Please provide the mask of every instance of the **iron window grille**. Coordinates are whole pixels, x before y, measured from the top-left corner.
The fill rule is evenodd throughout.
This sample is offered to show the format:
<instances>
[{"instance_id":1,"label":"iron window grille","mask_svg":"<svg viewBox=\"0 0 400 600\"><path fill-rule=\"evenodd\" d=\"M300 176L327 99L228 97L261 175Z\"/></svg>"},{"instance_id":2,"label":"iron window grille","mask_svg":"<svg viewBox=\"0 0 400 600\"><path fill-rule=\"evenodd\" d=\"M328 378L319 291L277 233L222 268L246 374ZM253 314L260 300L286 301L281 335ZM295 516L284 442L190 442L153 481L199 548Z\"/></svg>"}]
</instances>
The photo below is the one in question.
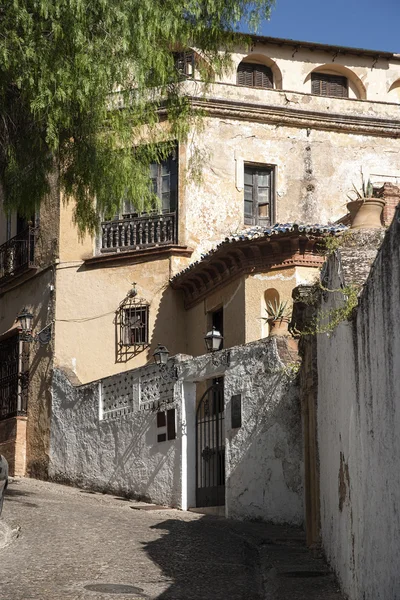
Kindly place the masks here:
<instances>
[{"instance_id":1,"label":"iron window grille","mask_svg":"<svg viewBox=\"0 0 400 600\"><path fill-rule=\"evenodd\" d=\"M322 96L337 97L348 98L348 81L346 77L342 76L317 72L311 73L311 82L312 94Z\"/></svg>"},{"instance_id":2,"label":"iron window grille","mask_svg":"<svg viewBox=\"0 0 400 600\"><path fill-rule=\"evenodd\" d=\"M135 289L133 289L120 305L116 313L117 345L117 362L125 362L136 355L141 352L149 346L149 303L142 298L137 298Z\"/></svg>"},{"instance_id":3,"label":"iron window grille","mask_svg":"<svg viewBox=\"0 0 400 600\"><path fill-rule=\"evenodd\" d=\"M273 74L271 68L265 65L254 63L241 62L238 67L237 72L237 85L241 85L249 87L255 87L271 89L273 88Z\"/></svg>"},{"instance_id":4,"label":"iron window grille","mask_svg":"<svg viewBox=\"0 0 400 600\"><path fill-rule=\"evenodd\" d=\"M273 166L262 166L258 167L254 166L245 166L244 173L244 223L247 225L260 225L269 226L273 224L275 208L274 205L274 177L275 171Z\"/></svg>"},{"instance_id":5,"label":"iron window grille","mask_svg":"<svg viewBox=\"0 0 400 600\"><path fill-rule=\"evenodd\" d=\"M16 335L0 343L0 420L22 415L26 415L29 385L29 344L21 340L20 335Z\"/></svg>"},{"instance_id":6,"label":"iron window grille","mask_svg":"<svg viewBox=\"0 0 400 600\"><path fill-rule=\"evenodd\" d=\"M162 429L166 428L166 430L162 432L157 432L157 442L162 442L176 439L176 411L174 408L163 411L157 412L157 429Z\"/></svg>"}]
</instances>

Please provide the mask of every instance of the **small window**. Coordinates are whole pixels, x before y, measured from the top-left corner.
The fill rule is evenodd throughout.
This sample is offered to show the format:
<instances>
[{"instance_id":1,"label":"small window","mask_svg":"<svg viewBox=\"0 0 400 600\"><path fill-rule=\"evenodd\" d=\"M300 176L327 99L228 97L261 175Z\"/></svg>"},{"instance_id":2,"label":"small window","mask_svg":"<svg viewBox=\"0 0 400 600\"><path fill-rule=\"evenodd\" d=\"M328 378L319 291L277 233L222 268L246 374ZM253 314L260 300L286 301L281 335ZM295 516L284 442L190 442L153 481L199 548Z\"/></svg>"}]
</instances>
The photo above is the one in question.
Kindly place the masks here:
<instances>
[{"instance_id":1,"label":"small window","mask_svg":"<svg viewBox=\"0 0 400 600\"><path fill-rule=\"evenodd\" d=\"M149 346L149 303L142 298L138 298L135 287L133 287L126 297L121 303L116 312L116 317L115 322L116 326L117 346L117 362L126 362Z\"/></svg>"},{"instance_id":2,"label":"small window","mask_svg":"<svg viewBox=\"0 0 400 600\"><path fill-rule=\"evenodd\" d=\"M170 409L166 411L161 411L157 413L157 429L162 429L166 428L166 431L158 432L157 435L157 442L163 442L168 440L172 440L176 439L176 413L175 409Z\"/></svg>"},{"instance_id":3,"label":"small window","mask_svg":"<svg viewBox=\"0 0 400 600\"><path fill-rule=\"evenodd\" d=\"M273 74L271 68L261 64L241 62L238 67L237 74L237 84L249 87L268 88L273 88Z\"/></svg>"},{"instance_id":4,"label":"small window","mask_svg":"<svg viewBox=\"0 0 400 600\"><path fill-rule=\"evenodd\" d=\"M248 225L263 225L267 226L272 225L274 218L274 167L255 167L245 166L244 173L244 223Z\"/></svg>"},{"instance_id":5,"label":"small window","mask_svg":"<svg viewBox=\"0 0 400 600\"><path fill-rule=\"evenodd\" d=\"M130 346L143 345L148 343L148 315L149 309L148 305L142 306L139 305L132 308L128 308L124 309L122 317L123 317L123 345Z\"/></svg>"},{"instance_id":6,"label":"small window","mask_svg":"<svg viewBox=\"0 0 400 600\"><path fill-rule=\"evenodd\" d=\"M178 52L174 53L175 67L179 75L183 78L194 78L195 62L194 51L188 50L190 51L186 51Z\"/></svg>"},{"instance_id":7,"label":"small window","mask_svg":"<svg viewBox=\"0 0 400 600\"><path fill-rule=\"evenodd\" d=\"M348 82L347 78L343 76L315 72L311 74L312 90L312 94L321 96L338 97L348 98Z\"/></svg>"}]
</instances>

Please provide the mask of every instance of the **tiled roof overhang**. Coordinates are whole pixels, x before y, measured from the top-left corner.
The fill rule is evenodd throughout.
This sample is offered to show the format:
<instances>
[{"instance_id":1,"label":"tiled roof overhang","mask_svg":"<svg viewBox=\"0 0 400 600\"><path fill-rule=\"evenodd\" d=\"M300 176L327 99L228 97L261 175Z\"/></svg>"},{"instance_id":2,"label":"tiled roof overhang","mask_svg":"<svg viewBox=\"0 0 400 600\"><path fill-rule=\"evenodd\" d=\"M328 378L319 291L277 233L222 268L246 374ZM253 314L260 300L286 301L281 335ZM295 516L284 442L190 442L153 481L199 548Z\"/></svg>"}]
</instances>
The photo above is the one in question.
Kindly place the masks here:
<instances>
[{"instance_id":1,"label":"tiled roof overhang","mask_svg":"<svg viewBox=\"0 0 400 600\"><path fill-rule=\"evenodd\" d=\"M171 285L174 289L183 290L186 308L192 307L217 288L224 285L241 275L260 273L294 266L319 267L323 264L324 258L321 248L321 239L326 236L335 235L346 229L344 225L323 226L319 225L307 226L293 223L266 228L255 227L227 238L199 260L191 265L171 279Z\"/></svg>"}]
</instances>

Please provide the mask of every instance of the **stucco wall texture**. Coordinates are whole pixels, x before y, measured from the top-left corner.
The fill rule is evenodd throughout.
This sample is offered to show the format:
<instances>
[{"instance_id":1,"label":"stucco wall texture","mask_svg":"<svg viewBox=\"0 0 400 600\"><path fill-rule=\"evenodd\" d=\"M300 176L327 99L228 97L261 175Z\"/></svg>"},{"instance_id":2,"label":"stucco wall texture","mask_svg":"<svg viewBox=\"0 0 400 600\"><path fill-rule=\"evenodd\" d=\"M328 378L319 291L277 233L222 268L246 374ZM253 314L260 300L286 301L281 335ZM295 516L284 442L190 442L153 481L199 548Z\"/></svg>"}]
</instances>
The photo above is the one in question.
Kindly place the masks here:
<instances>
[{"instance_id":1,"label":"stucco wall texture","mask_svg":"<svg viewBox=\"0 0 400 600\"><path fill-rule=\"evenodd\" d=\"M178 375L174 395L177 417L177 436L175 440L157 443L156 412L139 409L139 397L134 400L132 413L102 421L99 409L99 382L75 387L65 373L55 368L53 382L53 402L49 474L51 478L98 489L137 496L161 504L186 508L195 506L195 441L196 384L213 380L217 376L224 376L225 424L226 516L243 519L254 518L299 524L303 523L303 472L300 411L297 387L290 369L286 370L285 363L292 356L284 339L280 342L284 351L283 360L276 339L266 340L231 349L229 366L214 366L209 355L193 358L177 357ZM233 394L242 394L242 428L231 428L231 399ZM130 371L136 381L143 369ZM124 379L122 375L109 378L115 381Z\"/></svg>"},{"instance_id":2,"label":"stucco wall texture","mask_svg":"<svg viewBox=\"0 0 400 600\"><path fill-rule=\"evenodd\" d=\"M400 521L398 507L400 492L400 477L398 463L400 452L400 394L397 380L400 367L400 316L399 307L400 283L400 215L398 209L394 220L385 237L360 298L355 322L340 325L332 335L318 335L318 436L320 453L321 529L323 547L331 564L337 573L344 591L351 600L393 600L399 597L400 579L398 560L400 549ZM339 276L332 276L331 282L333 289L339 282Z\"/></svg>"}]
</instances>

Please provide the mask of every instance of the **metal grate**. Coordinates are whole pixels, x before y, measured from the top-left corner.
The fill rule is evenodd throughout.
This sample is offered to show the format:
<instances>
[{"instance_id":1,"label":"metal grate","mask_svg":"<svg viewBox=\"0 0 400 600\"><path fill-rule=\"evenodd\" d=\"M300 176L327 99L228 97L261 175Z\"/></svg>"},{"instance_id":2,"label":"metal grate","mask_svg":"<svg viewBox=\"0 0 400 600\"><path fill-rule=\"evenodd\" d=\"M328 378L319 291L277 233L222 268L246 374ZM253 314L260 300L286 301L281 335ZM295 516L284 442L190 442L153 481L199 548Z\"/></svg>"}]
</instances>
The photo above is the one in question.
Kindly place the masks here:
<instances>
[{"instance_id":1,"label":"metal grate","mask_svg":"<svg viewBox=\"0 0 400 600\"><path fill-rule=\"evenodd\" d=\"M138 298L135 287L133 287L116 311L116 317L115 321L116 325L117 345L117 362L125 362L144 350L149 346L149 303L142 298Z\"/></svg>"},{"instance_id":2,"label":"metal grate","mask_svg":"<svg viewBox=\"0 0 400 600\"><path fill-rule=\"evenodd\" d=\"M35 248L37 231L34 227L29 227L0 246L0 284L24 271L35 266Z\"/></svg>"},{"instance_id":3,"label":"metal grate","mask_svg":"<svg viewBox=\"0 0 400 600\"><path fill-rule=\"evenodd\" d=\"M27 401L29 381L29 346L27 342L21 341L19 335L16 335L1 343L0 344L0 420L20 415L25 415L27 411Z\"/></svg>"}]
</instances>

